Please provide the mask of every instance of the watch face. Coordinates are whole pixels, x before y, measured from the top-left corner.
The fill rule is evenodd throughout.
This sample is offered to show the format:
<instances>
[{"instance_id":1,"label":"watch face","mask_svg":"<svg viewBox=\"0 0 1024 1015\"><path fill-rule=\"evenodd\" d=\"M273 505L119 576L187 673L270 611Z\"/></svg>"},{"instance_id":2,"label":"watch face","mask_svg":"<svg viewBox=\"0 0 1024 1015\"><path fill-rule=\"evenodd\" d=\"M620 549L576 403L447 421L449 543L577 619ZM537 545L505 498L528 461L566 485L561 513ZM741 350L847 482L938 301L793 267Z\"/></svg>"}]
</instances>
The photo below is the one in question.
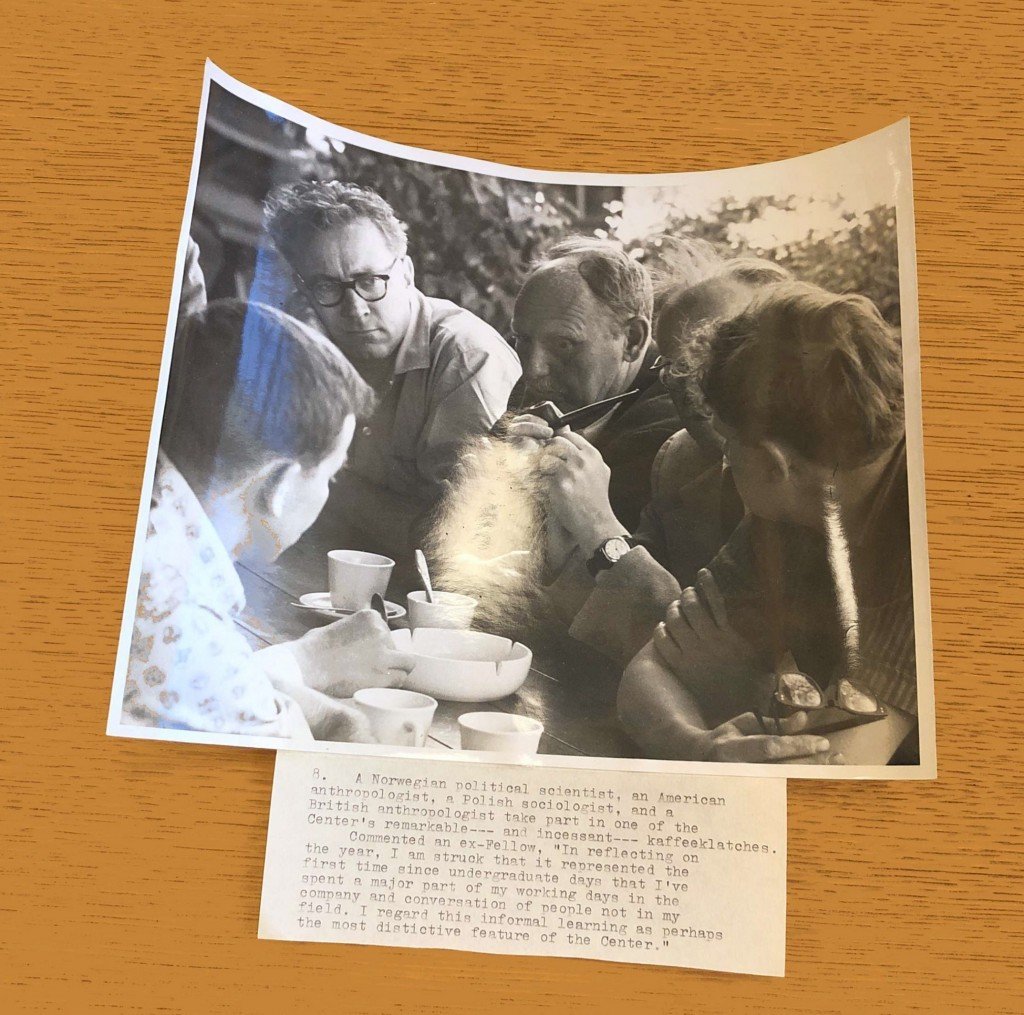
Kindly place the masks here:
<instances>
[{"instance_id":1,"label":"watch face","mask_svg":"<svg viewBox=\"0 0 1024 1015\"><path fill-rule=\"evenodd\" d=\"M615 537L606 541L603 547L603 551L606 557L612 562L616 562L630 550L630 546L624 538L620 537Z\"/></svg>"}]
</instances>

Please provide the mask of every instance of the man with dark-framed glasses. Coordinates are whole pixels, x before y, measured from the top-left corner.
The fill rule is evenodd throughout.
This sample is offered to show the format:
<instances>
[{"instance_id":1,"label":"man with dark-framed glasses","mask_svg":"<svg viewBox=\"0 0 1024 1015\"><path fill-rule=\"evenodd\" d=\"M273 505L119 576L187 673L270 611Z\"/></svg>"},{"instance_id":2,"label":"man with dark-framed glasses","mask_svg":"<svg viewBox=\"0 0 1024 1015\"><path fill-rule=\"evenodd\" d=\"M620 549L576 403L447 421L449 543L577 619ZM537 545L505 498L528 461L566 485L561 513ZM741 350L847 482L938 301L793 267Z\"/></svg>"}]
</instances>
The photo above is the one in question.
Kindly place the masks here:
<instances>
[{"instance_id":1,"label":"man with dark-framed glasses","mask_svg":"<svg viewBox=\"0 0 1024 1015\"><path fill-rule=\"evenodd\" d=\"M417 521L439 495L465 440L486 432L506 409L508 397L521 372L517 355L493 328L471 313L446 300L429 297L418 290L404 230L390 205L372 190L337 181L311 181L279 187L266 200L267 226L271 239L292 270L297 289L328 339L347 355L378 396L377 410L356 435L342 482L336 483L335 509L367 550L406 552Z\"/></svg>"}]
</instances>

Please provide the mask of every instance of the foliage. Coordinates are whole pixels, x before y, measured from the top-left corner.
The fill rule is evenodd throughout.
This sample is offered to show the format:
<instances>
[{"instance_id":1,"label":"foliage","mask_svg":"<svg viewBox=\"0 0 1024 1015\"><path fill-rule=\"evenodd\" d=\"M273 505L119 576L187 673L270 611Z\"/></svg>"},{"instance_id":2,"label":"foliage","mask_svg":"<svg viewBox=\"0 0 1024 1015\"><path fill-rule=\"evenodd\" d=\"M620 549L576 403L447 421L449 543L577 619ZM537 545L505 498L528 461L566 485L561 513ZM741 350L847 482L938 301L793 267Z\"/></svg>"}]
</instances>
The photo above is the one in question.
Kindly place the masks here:
<instances>
[{"instance_id":1,"label":"foliage","mask_svg":"<svg viewBox=\"0 0 1024 1015\"><path fill-rule=\"evenodd\" d=\"M429 295L449 298L507 334L515 298L530 264L549 243L577 231L618 239L629 197L618 188L539 185L430 165L347 145L282 118L273 117L217 88L210 98L217 128L206 138L194 222L211 296L249 291L262 238L262 201L271 187L301 178L344 179L372 188L388 200L406 226L419 286ZM624 242L625 248L663 279L697 279L707 272L707 256L752 255L777 261L799 278L836 292L860 292L873 299L889 322L899 324L899 288L894 208L882 205L865 212L846 211L841 201L819 202L809 198L766 196L748 199L725 198L700 215L682 213L666 194L664 218L644 236Z\"/></svg>"},{"instance_id":2,"label":"foliage","mask_svg":"<svg viewBox=\"0 0 1024 1015\"><path fill-rule=\"evenodd\" d=\"M900 325L899 284L895 211L891 206L879 205L862 214L840 212L839 232L824 234L813 232L770 248L755 244L748 237L757 233L751 227L763 219L770 208L799 217L803 208L796 198L759 197L743 203L727 198L719 202L708 217L668 216L654 234L627 244L627 248L659 275L669 277L686 268L675 263L681 254L672 240L691 239L705 241L724 257L748 255L772 260L790 270L795 277L838 293L860 293L874 300L888 323Z\"/></svg>"}]
</instances>

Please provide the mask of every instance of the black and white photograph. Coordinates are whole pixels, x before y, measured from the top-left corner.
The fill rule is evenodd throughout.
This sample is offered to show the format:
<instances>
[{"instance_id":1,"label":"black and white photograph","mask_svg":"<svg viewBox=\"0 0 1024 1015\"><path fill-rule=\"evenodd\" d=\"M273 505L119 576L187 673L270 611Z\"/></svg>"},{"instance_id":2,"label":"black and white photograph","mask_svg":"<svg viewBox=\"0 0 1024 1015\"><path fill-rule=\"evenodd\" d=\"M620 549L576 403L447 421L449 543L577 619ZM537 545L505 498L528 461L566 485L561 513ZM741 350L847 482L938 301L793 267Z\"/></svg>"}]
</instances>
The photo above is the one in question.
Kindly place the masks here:
<instances>
[{"instance_id":1,"label":"black and white photograph","mask_svg":"<svg viewBox=\"0 0 1024 1015\"><path fill-rule=\"evenodd\" d=\"M625 770L823 778L933 778L936 770L909 124L905 121L829 150L774 163L658 176L527 170L402 146L337 127L251 89L207 65L108 721L110 734L197 743Z\"/></svg>"}]
</instances>

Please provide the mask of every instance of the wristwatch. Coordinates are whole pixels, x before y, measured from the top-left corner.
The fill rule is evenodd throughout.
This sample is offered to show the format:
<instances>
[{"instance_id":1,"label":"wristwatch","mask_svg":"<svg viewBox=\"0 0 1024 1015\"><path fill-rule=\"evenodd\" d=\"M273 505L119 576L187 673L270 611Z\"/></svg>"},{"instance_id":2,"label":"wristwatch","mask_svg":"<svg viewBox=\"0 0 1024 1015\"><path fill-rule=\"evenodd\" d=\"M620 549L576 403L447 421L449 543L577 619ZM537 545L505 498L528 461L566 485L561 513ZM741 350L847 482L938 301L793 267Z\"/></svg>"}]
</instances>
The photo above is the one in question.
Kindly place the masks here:
<instances>
[{"instance_id":1,"label":"wristwatch","mask_svg":"<svg viewBox=\"0 0 1024 1015\"><path fill-rule=\"evenodd\" d=\"M595 577L602 571L610 568L627 553L633 548L638 545L636 540L626 535L619 535L607 539L601 542L587 563L587 568L591 575Z\"/></svg>"}]
</instances>

